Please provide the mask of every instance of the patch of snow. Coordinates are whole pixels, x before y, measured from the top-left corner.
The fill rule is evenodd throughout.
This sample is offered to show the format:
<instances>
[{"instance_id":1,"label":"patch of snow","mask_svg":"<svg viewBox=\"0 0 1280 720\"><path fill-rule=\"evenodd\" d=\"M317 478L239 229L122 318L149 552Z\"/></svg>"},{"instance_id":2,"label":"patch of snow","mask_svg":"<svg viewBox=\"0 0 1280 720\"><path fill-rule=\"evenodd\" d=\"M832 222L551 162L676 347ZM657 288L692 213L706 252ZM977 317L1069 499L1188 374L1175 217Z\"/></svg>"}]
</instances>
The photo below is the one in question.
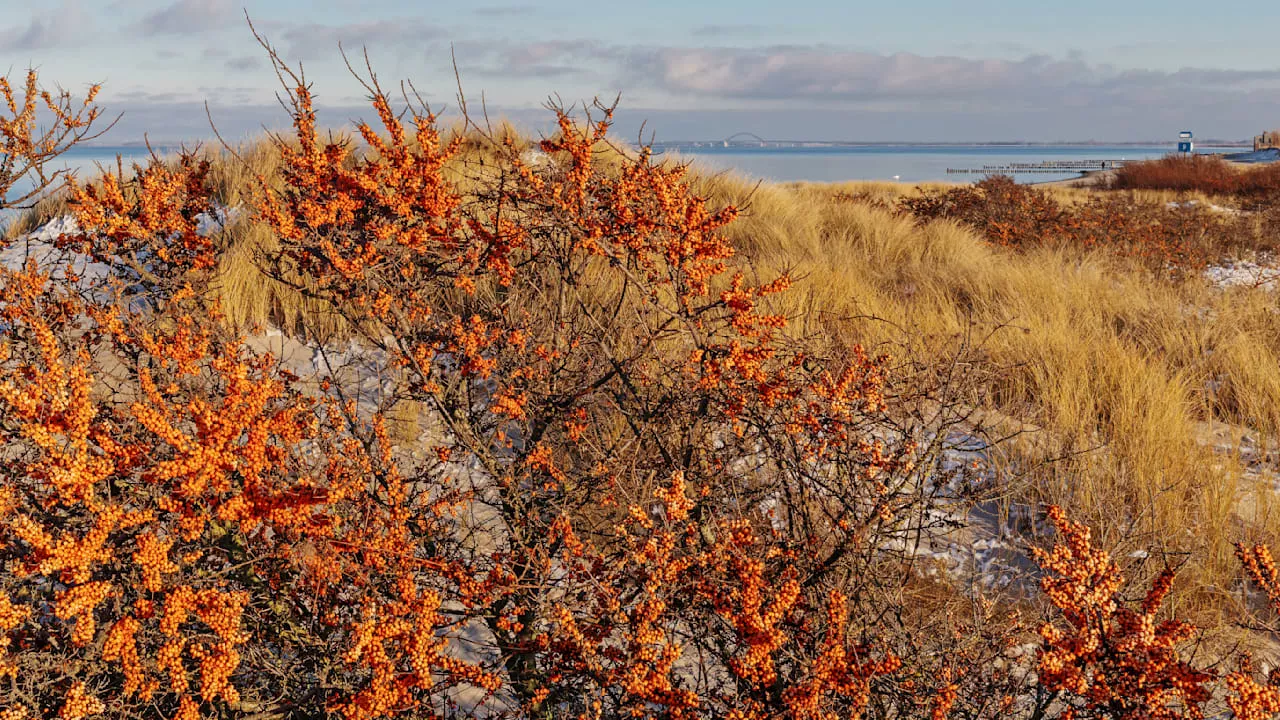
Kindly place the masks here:
<instances>
[{"instance_id":1,"label":"patch of snow","mask_svg":"<svg viewBox=\"0 0 1280 720\"><path fill-rule=\"evenodd\" d=\"M243 208L239 206L231 207L215 204L211 212L207 213L201 213L196 216L198 234L206 236L223 230L243 214Z\"/></svg>"},{"instance_id":2,"label":"patch of snow","mask_svg":"<svg viewBox=\"0 0 1280 720\"><path fill-rule=\"evenodd\" d=\"M55 246L56 241L63 236L77 234L82 230L73 215L62 215L51 219L33 231L16 238L6 245L0 247L0 266L13 271L20 270L33 259L39 269L50 272L52 277L62 279L69 270L93 286L104 286L111 269L105 264L91 262L78 251L60 249ZM209 212L196 215L197 233L206 236L223 230L243 214L243 208L217 205Z\"/></svg>"},{"instance_id":3,"label":"patch of snow","mask_svg":"<svg viewBox=\"0 0 1280 720\"><path fill-rule=\"evenodd\" d=\"M925 538L917 545L904 543L900 550L933 563L930 573L944 574L967 583L971 591L981 594L991 590L1030 595L1038 577L1037 567L1025 550L1027 532L1034 534L1039 524L1035 508L1019 504L1004 505L993 499L981 500L998 485L1000 473L993 465L990 443L984 437L961 431L951 431L946 437L929 473L925 489L933 498L931 507L925 509L923 523L943 531Z\"/></svg>"},{"instance_id":4,"label":"patch of snow","mask_svg":"<svg viewBox=\"0 0 1280 720\"><path fill-rule=\"evenodd\" d=\"M1170 209L1190 209L1198 207L1204 207L1213 212L1231 215L1238 215L1242 213L1239 209L1217 205L1212 203L1207 204L1203 204L1195 200L1190 200L1182 202L1173 201L1166 203L1166 207Z\"/></svg>"},{"instance_id":5,"label":"patch of snow","mask_svg":"<svg viewBox=\"0 0 1280 720\"><path fill-rule=\"evenodd\" d=\"M1264 265L1242 260L1223 265L1211 266L1204 271L1205 278L1219 288L1238 287L1251 287L1266 290L1275 290L1280 279L1280 267Z\"/></svg>"},{"instance_id":6,"label":"patch of snow","mask_svg":"<svg viewBox=\"0 0 1280 720\"><path fill-rule=\"evenodd\" d=\"M95 287L104 287L110 270L106 264L91 262L81 253L56 247L55 241L64 235L79 233L79 227L73 216L65 215L53 219L31 233L17 237L6 245L0 245L0 266L11 271L20 271L32 260L40 270L48 272L54 279L65 279L69 272L79 277L81 281Z\"/></svg>"},{"instance_id":7,"label":"patch of snow","mask_svg":"<svg viewBox=\"0 0 1280 720\"><path fill-rule=\"evenodd\" d=\"M48 242L52 242L65 235L78 233L80 228L75 218L70 215L61 215L50 220L40 227L25 236L27 239Z\"/></svg>"}]
</instances>

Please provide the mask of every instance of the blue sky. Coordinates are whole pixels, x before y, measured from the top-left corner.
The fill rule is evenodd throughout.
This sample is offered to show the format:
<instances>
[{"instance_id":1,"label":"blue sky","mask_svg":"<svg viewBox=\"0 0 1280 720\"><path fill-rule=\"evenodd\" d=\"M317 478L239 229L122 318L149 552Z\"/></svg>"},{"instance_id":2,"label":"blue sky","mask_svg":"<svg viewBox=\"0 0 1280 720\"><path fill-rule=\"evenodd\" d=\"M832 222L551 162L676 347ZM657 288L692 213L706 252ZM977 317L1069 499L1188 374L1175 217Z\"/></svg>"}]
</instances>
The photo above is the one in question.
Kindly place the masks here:
<instances>
[{"instance_id":1,"label":"blue sky","mask_svg":"<svg viewBox=\"0 0 1280 720\"><path fill-rule=\"evenodd\" d=\"M14 73L34 64L46 78L73 89L102 80L104 106L126 115L110 138L172 140L208 136L202 103L209 102L220 129L234 137L285 122L273 99L277 80L245 25L244 12L289 61L303 63L331 124L362 115L361 90L342 65L337 43L353 51L365 46L383 82L411 79L435 104L455 104L451 52L456 55L467 95L525 126L538 127L547 115L537 108L552 93L570 101L622 93L619 129L633 133L644 120L660 139L712 139L745 129L770 138L865 140L1163 140L1188 126L1201 137L1241 138L1280 124L1280 44L1274 41L1280 8L1272 3L1123 0L1034 3L999 0L750 0L548 1L496 0L490 4L407 0L77 0L0 0L0 61Z\"/></svg>"}]
</instances>

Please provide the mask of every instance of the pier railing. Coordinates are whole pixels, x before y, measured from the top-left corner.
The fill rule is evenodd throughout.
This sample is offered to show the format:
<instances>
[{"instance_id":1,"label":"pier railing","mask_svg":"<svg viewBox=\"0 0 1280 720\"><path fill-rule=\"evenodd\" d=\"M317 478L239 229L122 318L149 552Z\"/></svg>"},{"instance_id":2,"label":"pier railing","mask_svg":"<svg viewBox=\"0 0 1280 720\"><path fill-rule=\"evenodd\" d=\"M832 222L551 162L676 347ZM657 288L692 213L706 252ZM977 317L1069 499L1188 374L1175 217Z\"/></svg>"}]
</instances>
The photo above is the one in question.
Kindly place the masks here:
<instances>
[{"instance_id":1,"label":"pier railing","mask_svg":"<svg viewBox=\"0 0 1280 720\"><path fill-rule=\"evenodd\" d=\"M1124 165L1127 160L1086 159L1084 160L1056 160L1032 162L1016 162L993 165L985 165L979 168L947 168L947 174L980 174L989 175L1012 174L1032 174L1036 173L1055 174L1096 171L1116 169Z\"/></svg>"}]
</instances>

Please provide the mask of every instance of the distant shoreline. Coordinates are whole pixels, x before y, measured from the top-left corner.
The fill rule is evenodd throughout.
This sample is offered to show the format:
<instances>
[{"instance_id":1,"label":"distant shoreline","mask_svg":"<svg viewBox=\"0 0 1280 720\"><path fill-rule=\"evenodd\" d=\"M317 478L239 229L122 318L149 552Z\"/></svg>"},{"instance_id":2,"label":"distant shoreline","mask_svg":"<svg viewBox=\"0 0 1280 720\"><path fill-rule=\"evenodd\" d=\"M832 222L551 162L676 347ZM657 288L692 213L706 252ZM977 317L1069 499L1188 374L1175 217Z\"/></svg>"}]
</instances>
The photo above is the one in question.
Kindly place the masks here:
<instances>
[{"instance_id":1,"label":"distant shoreline","mask_svg":"<svg viewBox=\"0 0 1280 720\"><path fill-rule=\"evenodd\" d=\"M697 163L715 171L732 170L751 177L766 178L780 182L840 182L860 180L916 184L924 182L962 184L981 178L987 170L1039 161L1069 166L1064 172L1031 177L1012 171L1019 182L1034 185L1092 185L1110 176L1105 174L1073 172L1071 160L1108 160L1154 158L1171 153L1170 143L1136 144L1072 144L1001 141L984 143L915 143L905 144L840 142L823 145L809 144L799 146L712 144L684 148L656 143L655 154ZM92 173L92 165L103 163L114 166L116 154L125 156L126 162L145 161L145 145L84 145L66 157L69 165L79 166ZM1203 153L1232 155L1251 148L1243 145L1205 144L1200 145ZM171 152L176 146L158 142L151 145L161 156ZM962 168L970 177L952 176L952 168Z\"/></svg>"},{"instance_id":2,"label":"distant shoreline","mask_svg":"<svg viewBox=\"0 0 1280 720\"><path fill-rule=\"evenodd\" d=\"M1171 145L1168 140L1132 141L984 141L966 142L944 141L853 141L831 140L783 140L765 140L765 147L947 147L963 148L980 147L1004 148L1067 147L1147 147ZM681 147L726 147L723 140L678 140L654 142L654 148ZM145 149L147 144L144 140L119 142L85 143L79 146L86 149ZM1252 148L1252 141L1205 139L1196 142L1203 146ZM189 139L150 142L153 148L176 148L185 143L190 144L205 141L209 139ZM726 149L747 149L760 147L759 142L730 142Z\"/></svg>"},{"instance_id":3,"label":"distant shoreline","mask_svg":"<svg viewBox=\"0 0 1280 720\"><path fill-rule=\"evenodd\" d=\"M1135 141L1111 142L1086 141L1078 142L1030 142L1008 141L970 142L920 142L791 140L768 140L763 143L737 141L728 143L718 140L653 142L654 149L716 149L729 150L823 148L875 148L879 147L940 148L1128 148L1169 147L1173 152L1173 145L1168 141L1139 142ZM1229 148L1252 148L1252 142L1234 141L1204 140L1197 144L1206 147Z\"/></svg>"}]
</instances>

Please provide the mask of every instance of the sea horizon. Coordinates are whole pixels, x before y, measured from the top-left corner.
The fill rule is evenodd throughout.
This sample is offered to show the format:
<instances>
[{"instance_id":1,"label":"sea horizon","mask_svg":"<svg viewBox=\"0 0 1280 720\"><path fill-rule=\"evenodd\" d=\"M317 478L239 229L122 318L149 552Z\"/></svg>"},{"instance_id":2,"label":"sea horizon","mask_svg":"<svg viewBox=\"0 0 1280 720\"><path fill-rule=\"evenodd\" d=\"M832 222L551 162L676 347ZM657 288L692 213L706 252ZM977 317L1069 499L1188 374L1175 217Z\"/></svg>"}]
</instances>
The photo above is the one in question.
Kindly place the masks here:
<instances>
[{"instance_id":1,"label":"sea horizon","mask_svg":"<svg viewBox=\"0 0 1280 720\"><path fill-rule=\"evenodd\" d=\"M778 182L837 182L882 181L910 183L941 182L970 183L992 174L1006 174L1023 183L1046 182L1079 177L1079 172L987 172L983 168L1051 161L1147 160L1166 156L1177 149L1170 143L1067 143L999 142L977 143L912 142L902 143L822 141L765 141L765 145L716 141L652 143L656 157L689 162L705 172L735 172L754 180ZM119 160L125 164L145 163L150 153L144 144L86 145L72 147L55 162L83 176L92 176L99 167L110 168ZM161 156L208 142L177 142L151 143L150 149ZM1238 151L1247 144L1206 143L1196 147L1200 154Z\"/></svg>"}]
</instances>

